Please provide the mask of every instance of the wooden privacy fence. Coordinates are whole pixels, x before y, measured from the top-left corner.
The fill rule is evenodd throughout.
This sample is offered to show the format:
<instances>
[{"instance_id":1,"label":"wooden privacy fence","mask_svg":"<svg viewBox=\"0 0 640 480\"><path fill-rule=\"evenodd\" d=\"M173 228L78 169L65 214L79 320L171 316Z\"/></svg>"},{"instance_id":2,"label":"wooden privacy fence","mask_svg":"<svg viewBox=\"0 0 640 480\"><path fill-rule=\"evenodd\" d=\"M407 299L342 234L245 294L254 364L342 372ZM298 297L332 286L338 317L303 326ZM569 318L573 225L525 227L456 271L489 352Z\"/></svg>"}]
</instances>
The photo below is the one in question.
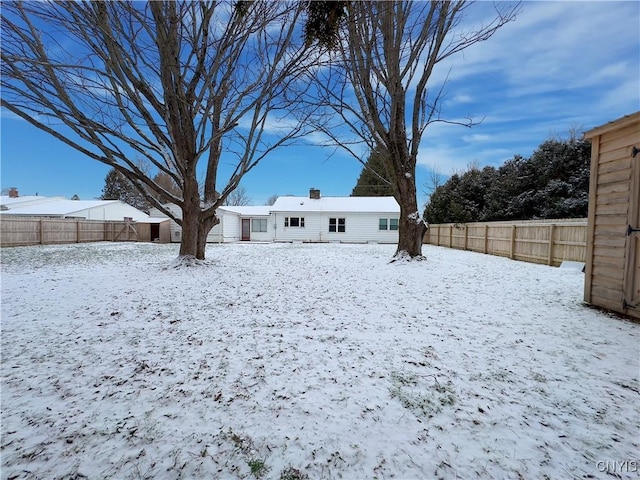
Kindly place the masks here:
<instances>
[{"instance_id":1,"label":"wooden privacy fence","mask_svg":"<svg viewBox=\"0 0 640 480\"><path fill-rule=\"evenodd\" d=\"M81 219L72 219L37 217L23 217L0 215L0 243L1 247L53 244L76 243L107 241L137 241L137 232L133 223L122 221L100 221Z\"/></svg>"},{"instance_id":2,"label":"wooden privacy fence","mask_svg":"<svg viewBox=\"0 0 640 480\"><path fill-rule=\"evenodd\" d=\"M424 243L508 257L516 260L558 266L564 261L585 262L587 230L587 219L570 219L566 220L543 220L512 222L499 222L456 224L431 224L424 238Z\"/></svg>"}]
</instances>

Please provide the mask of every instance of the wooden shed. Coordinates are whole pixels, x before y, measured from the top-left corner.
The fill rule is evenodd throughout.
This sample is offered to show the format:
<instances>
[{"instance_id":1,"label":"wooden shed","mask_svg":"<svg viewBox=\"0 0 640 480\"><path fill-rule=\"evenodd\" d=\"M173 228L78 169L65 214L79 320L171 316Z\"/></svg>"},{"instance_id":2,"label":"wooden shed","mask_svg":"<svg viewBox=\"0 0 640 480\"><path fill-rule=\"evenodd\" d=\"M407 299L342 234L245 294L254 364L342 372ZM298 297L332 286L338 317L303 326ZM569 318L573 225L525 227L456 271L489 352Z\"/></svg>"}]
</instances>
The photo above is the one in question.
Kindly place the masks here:
<instances>
[{"instance_id":1,"label":"wooden shed","mask_svg":"<svg viewBox=\"0 0 640 480\"><path fill-rule=\"evenodd\" d=\"M140 221L135 224L135 228L137 233L137 241L142 242L171 243L170 219L154 218L150 218L144 221Z\"/></svg>"},{"instance_id":2,"label":"wooden shed","mask_svg":"<svg viewBox=\"0 0 640 480\"><path fill-rule=\"evenodd\" d=\"M592 143L587 243L585 273L585 287L584 298L587 303L622 313L640 319L640 111L585 132L585 138L590 139Z\"/></svg>"}]
</instances>

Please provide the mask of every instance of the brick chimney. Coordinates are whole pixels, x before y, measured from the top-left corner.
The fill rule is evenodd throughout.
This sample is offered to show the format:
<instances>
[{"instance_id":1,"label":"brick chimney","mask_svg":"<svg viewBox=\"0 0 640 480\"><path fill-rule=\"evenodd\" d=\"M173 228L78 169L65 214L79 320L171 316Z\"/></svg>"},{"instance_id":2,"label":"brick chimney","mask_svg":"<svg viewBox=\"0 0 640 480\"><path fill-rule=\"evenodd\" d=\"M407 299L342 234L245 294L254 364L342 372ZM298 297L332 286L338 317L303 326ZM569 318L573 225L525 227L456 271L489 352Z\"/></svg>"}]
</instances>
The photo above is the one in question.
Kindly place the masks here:
<instances>
[{"instance_id":1,"label":"brick chimney","mask_svg":"<svg viewBox=\"0 0 640 480\"><path fill-rule=\"evenodd\" d=\"M9 198L18 198L19 196L18 190L14 187L11 187L9 191Z\"/></svg>"},{"instance_id":2,"label":"brick chimney","mask_svg":"<svg viewBox=\"0 0 640 480\"><path fill-rule=\"evenodd\" d=\"M320 199L320 191L319 189L311 188L309 192L309 198L312 199Z\"/></svg>"}]
</instances>

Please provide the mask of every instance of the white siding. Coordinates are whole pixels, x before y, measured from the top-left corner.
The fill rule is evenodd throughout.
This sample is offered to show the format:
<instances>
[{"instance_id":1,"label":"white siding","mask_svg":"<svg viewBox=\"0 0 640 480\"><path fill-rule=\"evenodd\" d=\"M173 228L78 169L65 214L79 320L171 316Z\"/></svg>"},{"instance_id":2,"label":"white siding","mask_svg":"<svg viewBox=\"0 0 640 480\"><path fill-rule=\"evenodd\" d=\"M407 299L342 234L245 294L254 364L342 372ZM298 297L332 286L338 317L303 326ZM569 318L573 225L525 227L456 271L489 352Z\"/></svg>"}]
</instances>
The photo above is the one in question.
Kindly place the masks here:
<instances>
[{"instance_id":1,"label":"white siding","mask_svg":"<svg viewBox=\"0 0 640 480\"><path fill-rule=\"evenodd\" d=\"M253 228L253 220L258 219L266 220L266 232L258 232L250 231L250 241L254 241L267 242L273 241L273 220L269 217L265 216L259 217L256 216L252 217L242 217L251 221L251 228Z\"/></svg>"},{"instance_id":2,"label":"white siding","mask_svg":"<svg viewBox=\"0 0 640 480\"><path fill-rule=\"evenodd\" d=\"M223 242L230 242L239 241L241 237L241 224L240 219L238 215L233 213L223 213L222 216L224 220L222 223Z\"/></svg>"},{"instance_id":3,"label":"white siding","mask_svg":"<svg viewBox=\"0 0 640 480\"><path fill-rule=\"evenodd\" d=\"M279 212L272 215L272 223L276 225L275 233L275 241L327 242L362 243L372 242L385 243L398 243L398 230L379 231L379 218L393 219L399 219L399 214L381 213L328 213ZM345 218L345 232L329 232L329 226L330 218ZM305 217L305 227L285 227L285 217Z\"/></svg>"},{"instance_id":4,"label":"white siding","mask_svg":"<svg viewBox=\"0 0 640 480\"><path fill-rule=\"evenodd\" d=\"M147 215L133 207L127 204L120 202L116 202L99 207L92 208L74 213L74 216L83 216L89 220L113 220L122 221L125 217L129 217L136 221L145 221Z\"/></svg>"},{"instance_id":5,"label":"white siding","mask_svg":"<svg viewBox=\"0 0 640 480\"><path fill-rule=\"evenodd\" d=\"M275 235L274 240L280 242L294 241L311 242L318 242L323 241L320 228L321 222L321 214L308 212L278 212L272 214L272 223ZM285 217L301 217L305 219L305 227L285 227Z\"/></svg>"},{"instance_id":6,"label":"white siding","mask_svg":"<svg viewBox=\"0 0 640 480\"><path fill-rule=\"evenodd\" d=\"M221 232L223 227L222 222L221 222L212 228L207 236L207 243L220 243L224 240L222 240Z\"/></svg>"}]
</instances>

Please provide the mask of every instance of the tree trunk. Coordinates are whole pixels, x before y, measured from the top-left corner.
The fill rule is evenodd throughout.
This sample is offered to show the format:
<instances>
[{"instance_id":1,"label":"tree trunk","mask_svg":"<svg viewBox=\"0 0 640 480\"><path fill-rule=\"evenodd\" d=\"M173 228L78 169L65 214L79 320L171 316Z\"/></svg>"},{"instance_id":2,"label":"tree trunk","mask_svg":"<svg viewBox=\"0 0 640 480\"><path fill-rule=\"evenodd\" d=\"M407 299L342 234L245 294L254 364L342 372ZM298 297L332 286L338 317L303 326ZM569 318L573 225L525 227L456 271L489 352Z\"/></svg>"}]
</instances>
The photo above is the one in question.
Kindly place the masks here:
<instances>
[{"instance_id":1,"label":"tree trunk","mask_svg":"<svg viewBox=\"0 0 640 480\"><path fill-rule=\"evenodd\" d=\"M395 197L400 206L399 228L398 232L399 236L397 249L392 261L404 259L411 260L423 260L422 251L422 238L424 234L424 223L418 210L415 178L416 158L410 154L404 121L404 102L394 103L395 120L389 134L388 155L387 160L391 167L391 171L394 177ZM401 92L398 96L403 97L405 93Z\"/></svg>"},{"instance_id":2,"label":"tree trunk","mask_svg":"<svg viewBox=\"0 0 640 480\"><path fill-rule=\"evenodd\" d=\"M423 238L425 231L425 225L418 210L416 192L415 181L412 174L401 175L397 179L397 187L396 199L400 205L399 236L397 249L393 261L405 258L419 260L425 259L422 255L422 248Z\"/></svg>"},{"instance_id":3,"label":"tree trunk","mask_svg":"<svg viewBox=\"0 0 640 480\"><path fill-rule=\"evenodd\" d=\"M182 211L182 224L181 228L182 232L180 249L179 254L182 257L190 257L197 258L198 248L198 235L199 213L197 209L189 208L185 202L185 206Z\"/></svg>"},{"instance_id":4,"label":"tree trunk","mask_svg":"<svg viewBox=\"0 0 640 480\"><path fill-rule=\"evenodd\" d=\"M204 259L204 249L202 255L198 257L198 244L201 207L197 181L194 179L186 178L183 187L183 198L184 202L182 208L182 235L179 255L182 257L191 257L199 259Z\"/></svg>"},{"instance_id":5,"label":"tree trunk","mask_svg":"<svg viewBox=\"0 0 640 480\"><path fill-rule=\"evenodd\" d=\"M213 216L200 221L198 233L198 238L196 258L203 260L205 257L206 243L207 237L212 228L220 222L217 216Z\"/></svg>"}]
</instances>

